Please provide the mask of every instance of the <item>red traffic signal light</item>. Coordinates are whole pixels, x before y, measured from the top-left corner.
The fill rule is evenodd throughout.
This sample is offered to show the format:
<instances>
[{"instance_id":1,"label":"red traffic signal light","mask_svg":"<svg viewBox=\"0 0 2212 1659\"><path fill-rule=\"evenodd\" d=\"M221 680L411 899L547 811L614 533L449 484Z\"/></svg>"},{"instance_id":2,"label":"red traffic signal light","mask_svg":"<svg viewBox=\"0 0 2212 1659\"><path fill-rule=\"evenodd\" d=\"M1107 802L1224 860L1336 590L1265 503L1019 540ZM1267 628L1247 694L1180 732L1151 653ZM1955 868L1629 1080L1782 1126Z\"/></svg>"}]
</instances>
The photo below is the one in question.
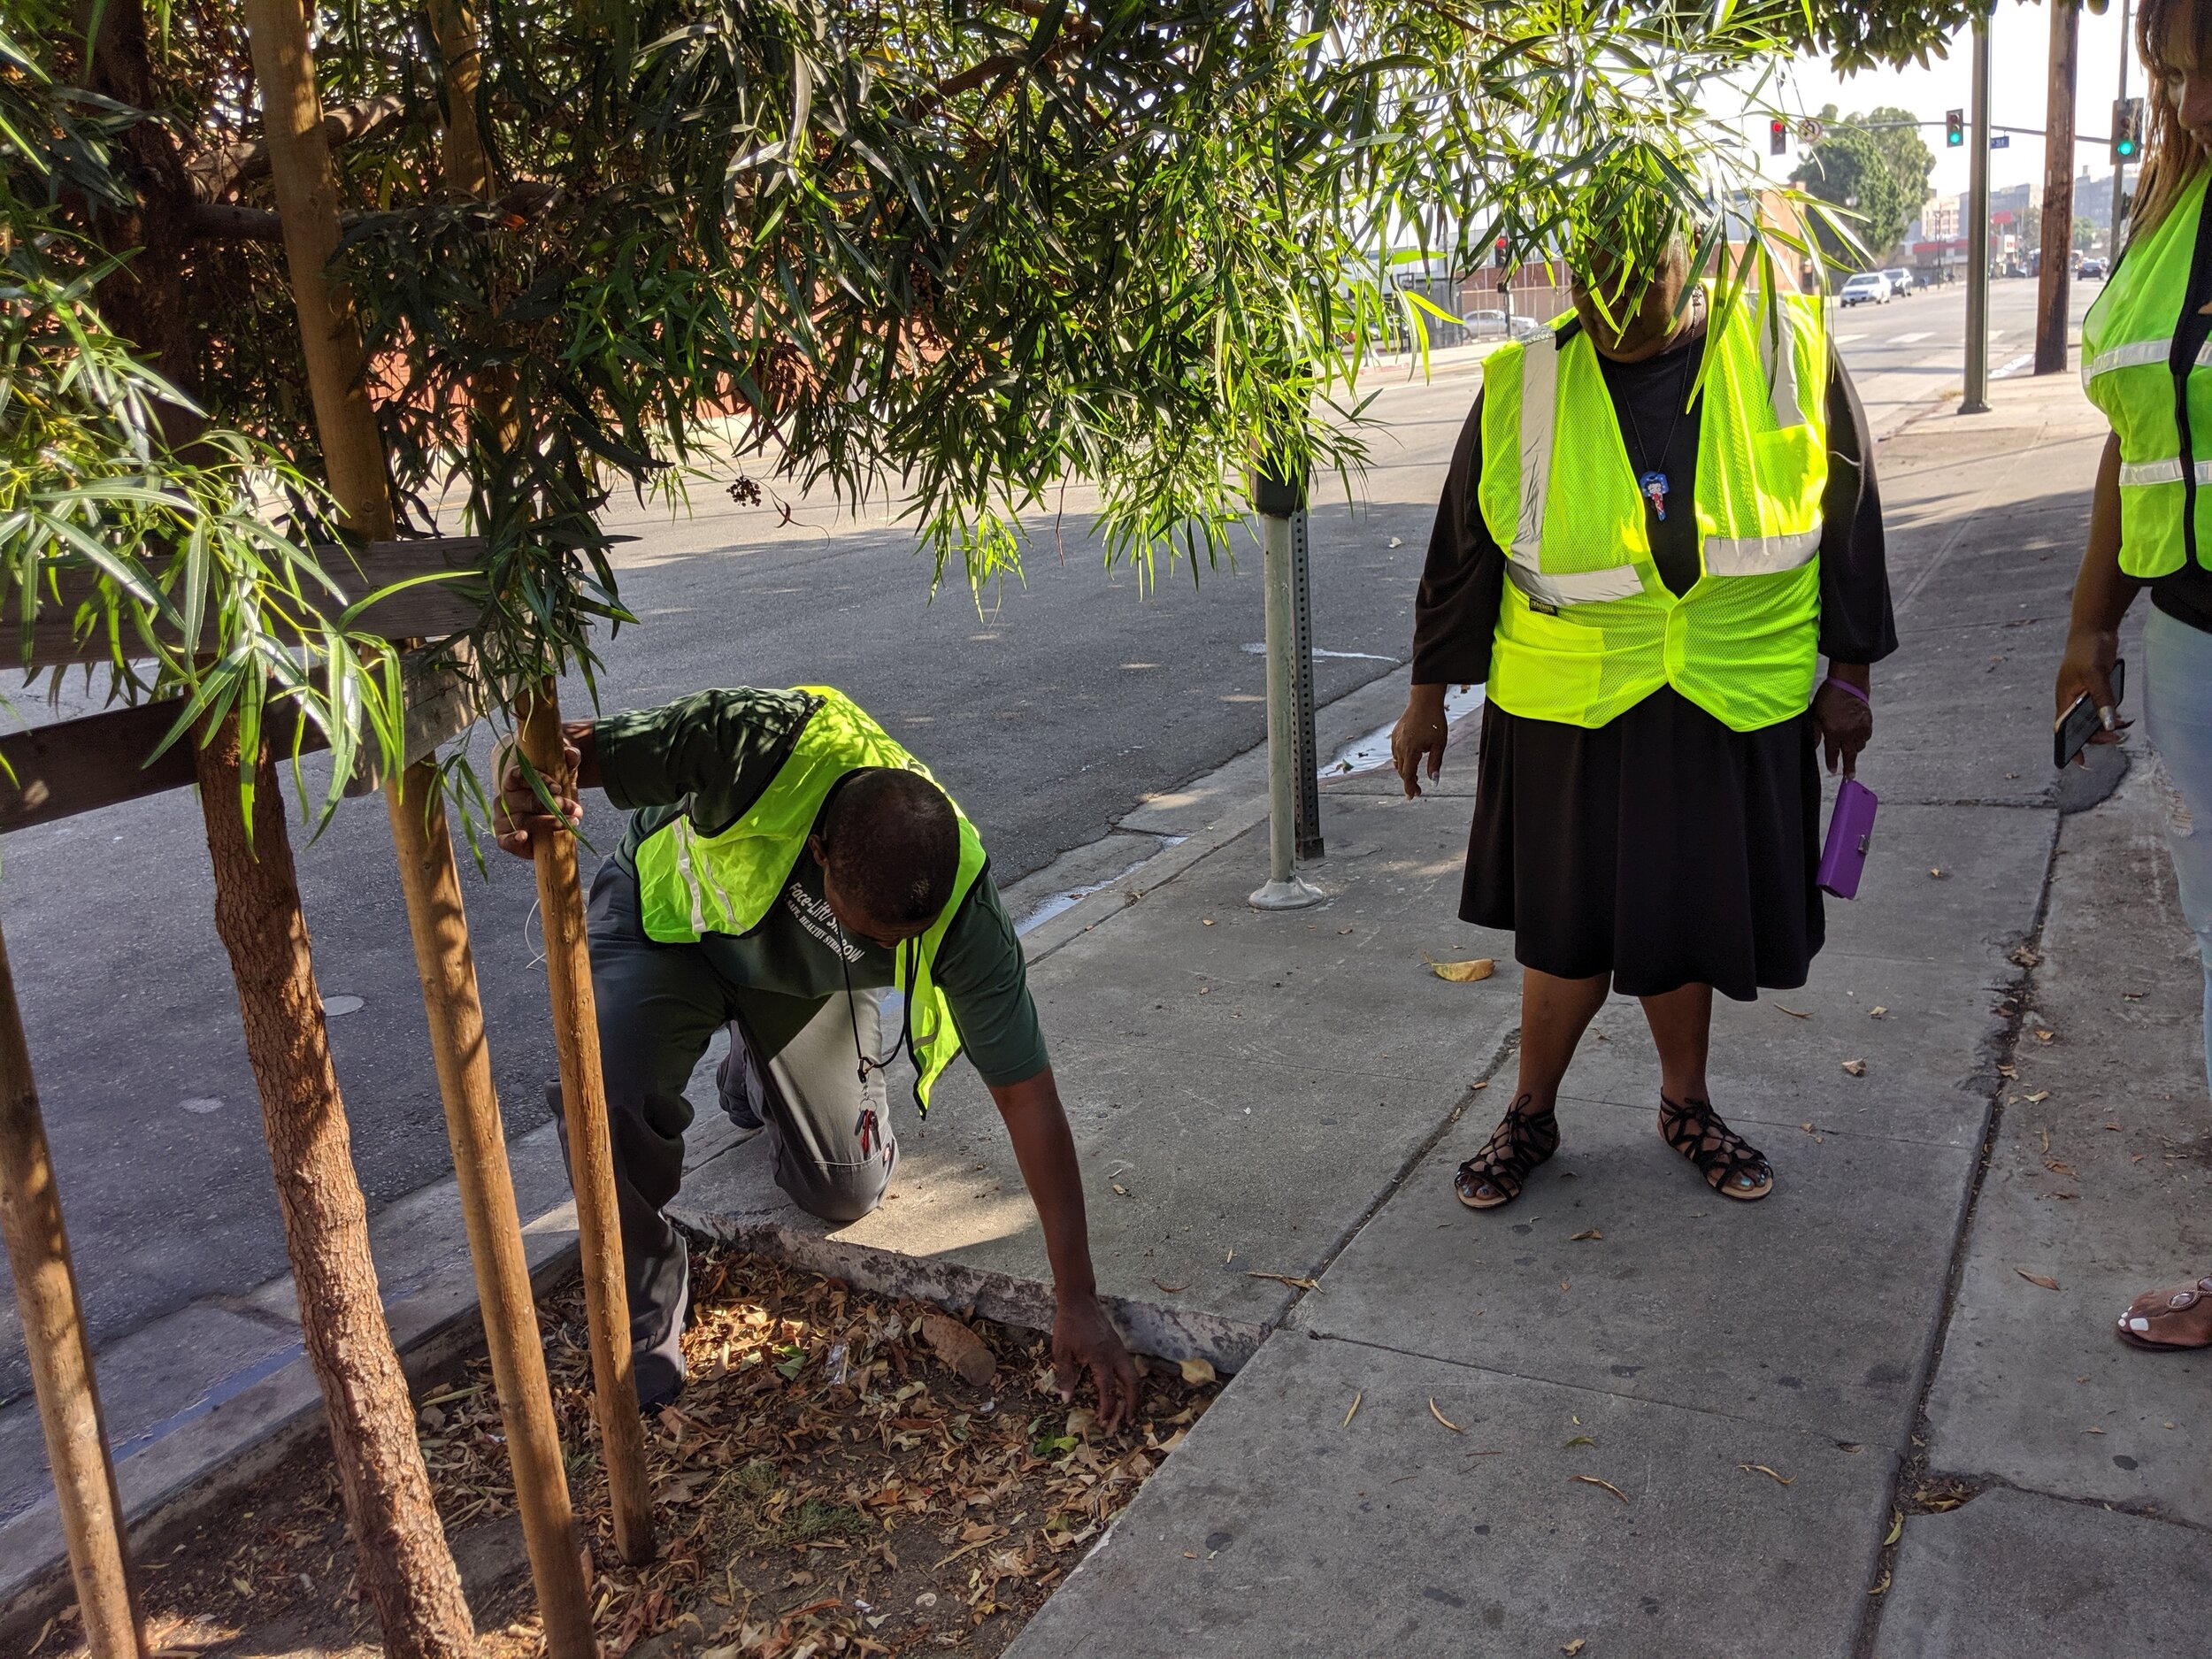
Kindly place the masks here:
<instances>
[{"instance_id":1,"label":"red traffic signal light","mask_svg":"<svg viewBox=\"0 0 2212 1659\"><path fill-rule=\"evenodd\" d=\"M1786 120L1778 117L1770 119L1770 155L1780 156L1787 153L1790 126Z\"/></svg>"}]
</instances>

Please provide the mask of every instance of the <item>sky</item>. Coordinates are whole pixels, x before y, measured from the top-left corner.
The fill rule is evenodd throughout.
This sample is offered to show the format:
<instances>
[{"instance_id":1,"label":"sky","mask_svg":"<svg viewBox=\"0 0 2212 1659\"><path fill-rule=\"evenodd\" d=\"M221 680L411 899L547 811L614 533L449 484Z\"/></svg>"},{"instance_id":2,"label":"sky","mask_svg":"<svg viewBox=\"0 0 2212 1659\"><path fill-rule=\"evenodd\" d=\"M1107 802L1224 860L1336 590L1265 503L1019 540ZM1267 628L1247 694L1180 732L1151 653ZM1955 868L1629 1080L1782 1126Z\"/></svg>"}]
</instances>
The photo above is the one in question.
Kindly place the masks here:
<instances>
[{"instance_id":1,"label":"sky","mask_svg":"<svg viewBox=\"0 0 2212 1659\"><path fill-rule=\"evenodd\" d=\"M1847 114L1881 105L1903 107L1932 124L1921 131L1937 161L1930 188L1937 196L1955 196L1968 189L1968 148L1947 149L1942 122L1948 109L1971 110L1971 37L1962 29L1944 58L1932 58L1929 66L1839 76L1824 60L1800 59L1791 69L1779 101L1785 108L1815 113L1831 101ZM2046 119L2050 17L2047 4L2026 5L2001 0L1992 22L1992 123L2041 130ZM2117 95L2122 42L2121 0L2113 0L2104 16L2081 12L2077 87L2078 128L2101 142L2076 144L2074 170L2109 176L2108 137L2111 102ZM1992 151L1992 188L2043 180L2044 140L2015 133L2008 148ZM1746 119L1746 132L1755 140L1763 167L1779 179L1798 165L1797 154L1769 158L1765 115ZM2129 63L2129 96L2140 96L2145 89L2140 62Z\"/></svg>"}]
</instances>

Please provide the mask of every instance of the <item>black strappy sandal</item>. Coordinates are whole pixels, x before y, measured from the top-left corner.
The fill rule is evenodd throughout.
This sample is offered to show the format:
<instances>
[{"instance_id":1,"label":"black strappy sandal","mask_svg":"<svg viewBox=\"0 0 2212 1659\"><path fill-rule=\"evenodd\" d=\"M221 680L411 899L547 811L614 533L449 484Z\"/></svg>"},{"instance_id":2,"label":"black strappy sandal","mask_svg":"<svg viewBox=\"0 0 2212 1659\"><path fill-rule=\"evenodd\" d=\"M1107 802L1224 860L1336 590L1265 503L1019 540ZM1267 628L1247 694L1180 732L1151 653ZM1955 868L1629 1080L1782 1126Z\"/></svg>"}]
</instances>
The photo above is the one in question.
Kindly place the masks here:
<instances>
[{"instance_id":1,"label":"black strappy sandal","mask_svg":"<svg viewBox=\"0 0 2212 1659\"><path fill-rule=\"evenodd\" d=\"M1513 1103L1480 1152L1458 1166L1453 1185L1461 1203L1472 1210L1486 1210L1505 1205L1519 1195L1526 1175L1554 1155L1561 1141L1554 1109L1548 1106L1540 1112L1524 1113L1520 1108L1532 1095L1524 1095ZM1493 1196L1482 1196L1482 1187L1491 1187Z\"/></svg>"},{"instance_id":2,"label":"black strappy sandal","mask_svg":"<svg viewBox=\"0 0 2212 1659\"><path fill-rule=\"evenodd\" d=\"M1658 1127L1667 1144L1694 1163L1712 1189L1739 1202L1755 1202L1766 1196L1774 1189L1774 1171L1762 1153L1726 1125L1707 1100L1689 1099L1678 1103L1663 1096Z\"/></svg>"}]
</instances>

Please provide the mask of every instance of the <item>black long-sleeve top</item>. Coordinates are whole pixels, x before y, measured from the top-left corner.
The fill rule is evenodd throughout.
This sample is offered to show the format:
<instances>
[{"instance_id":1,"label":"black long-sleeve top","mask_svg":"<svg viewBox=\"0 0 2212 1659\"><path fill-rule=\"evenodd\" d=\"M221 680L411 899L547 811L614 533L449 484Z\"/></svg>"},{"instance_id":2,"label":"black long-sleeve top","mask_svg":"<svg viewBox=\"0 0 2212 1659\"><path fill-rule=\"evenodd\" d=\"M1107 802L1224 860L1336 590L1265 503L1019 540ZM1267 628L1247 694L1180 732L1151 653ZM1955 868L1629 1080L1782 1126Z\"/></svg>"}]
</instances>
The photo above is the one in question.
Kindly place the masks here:
<instances>
[{"instance_id":1,"label":"black long-sleeve top","mask_svg":"<svg viewBox=\"0 0 2212 1659\"><path fill-rule=\"evenodd\" d=\"M1827 394L1831 471L1823 500L1818 649L1832 662L1871 664L1897 649L1880 503L1864 412L1843 366L1832 354L1833 366ZM1479 395L1461 434L1441 495L1416 605L1412 680L1417 685L1486 682L1508 560L1480 515L1478 492L1482 466L1482 400ZM1655 563L1671 590L1681 595L1695 579L1699 566L1693 503L1699 411L1684 403L1702 353L1702 331L1651 358L1630 365L1599 357L1634 471L1663 468L1669 479L1666 518L1647 500L1647 525Z\"/></svg>"}]
</instances>

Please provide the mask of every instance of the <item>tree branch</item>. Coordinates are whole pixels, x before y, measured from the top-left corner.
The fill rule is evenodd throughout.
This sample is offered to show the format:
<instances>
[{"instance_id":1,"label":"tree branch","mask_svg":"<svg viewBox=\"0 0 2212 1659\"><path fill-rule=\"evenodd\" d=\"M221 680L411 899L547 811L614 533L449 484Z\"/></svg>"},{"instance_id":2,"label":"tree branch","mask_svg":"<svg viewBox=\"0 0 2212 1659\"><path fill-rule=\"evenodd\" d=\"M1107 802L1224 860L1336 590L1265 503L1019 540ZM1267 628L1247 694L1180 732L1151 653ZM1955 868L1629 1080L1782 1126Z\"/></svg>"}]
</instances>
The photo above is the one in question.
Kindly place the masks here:
<instances>
[{"instance_id":1,"label":"tree branch","mask_svg":"<svg viewBox=\"0 0 2212 1659\"><path fill-rule=\"evenodd\" d=\"M282 242L282 220L275 211L234 204L198 202L189 209L187 223L194 240ZM493 202L479 204L480 230L514 229L540 216L559 194L557 188L543 181L519 182ZM425 204L417 207L378 212L347 212L341 216L342 227L348 230L372 220L399 220L428 214L451 212L449 204Z\"/></svg>"},{"instance_id":2,"label":"tree branch","mask_svg":"<svg viewBox=\"0 0 2212 1659\"><path fill-rule=\"evenodd\" d=\"M186 163L186 171L201 202L212 204L242 183L270 172L270 155L265 140L255 139L221 146L196 155ZM396 95L386 94L352 104L329 109L323 122L326 139L333 150L352 142L374 135L405 113L405 103Z\"/></svg>"},{"instance_id":3,"label":"tree branch","mask_svg":"<svg viewBox=\"0 0 2212 1659\"><path fill-rule=\"evenodd\" d=\"M283 240L280 215L272 211L229 204L199 202L190 206L186 220L193 240L249 241L279 243Z\"/></svg>"}]
</instances>

